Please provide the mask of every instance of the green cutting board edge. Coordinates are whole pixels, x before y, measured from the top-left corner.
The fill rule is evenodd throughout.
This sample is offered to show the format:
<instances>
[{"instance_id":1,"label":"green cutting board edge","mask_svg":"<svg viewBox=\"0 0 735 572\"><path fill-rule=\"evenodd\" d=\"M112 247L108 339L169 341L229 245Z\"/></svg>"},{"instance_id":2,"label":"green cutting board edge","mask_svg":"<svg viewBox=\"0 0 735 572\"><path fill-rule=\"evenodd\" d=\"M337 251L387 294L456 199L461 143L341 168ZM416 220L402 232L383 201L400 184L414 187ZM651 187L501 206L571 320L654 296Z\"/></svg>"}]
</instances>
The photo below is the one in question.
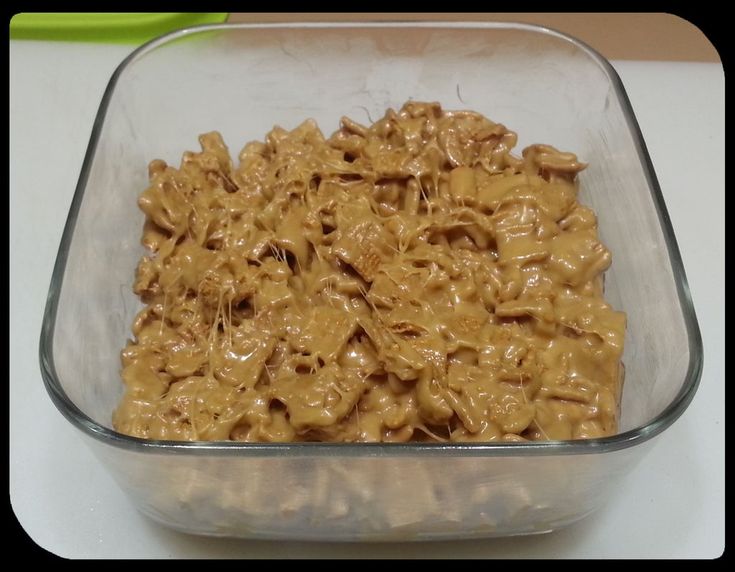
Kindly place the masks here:
<instances>
[{"instance_id":1,"label":"green cutting board edge","mask_svg":"<svg viewBox=\"0 0 735 572\"><path fill-rule=\"evenodd\" d=\"M228 13L18 13L10 20L10 39L80 41L140 44L171 31L191 26L212 23L221 23L227 20Z\"/></svg>"}]
</instances>

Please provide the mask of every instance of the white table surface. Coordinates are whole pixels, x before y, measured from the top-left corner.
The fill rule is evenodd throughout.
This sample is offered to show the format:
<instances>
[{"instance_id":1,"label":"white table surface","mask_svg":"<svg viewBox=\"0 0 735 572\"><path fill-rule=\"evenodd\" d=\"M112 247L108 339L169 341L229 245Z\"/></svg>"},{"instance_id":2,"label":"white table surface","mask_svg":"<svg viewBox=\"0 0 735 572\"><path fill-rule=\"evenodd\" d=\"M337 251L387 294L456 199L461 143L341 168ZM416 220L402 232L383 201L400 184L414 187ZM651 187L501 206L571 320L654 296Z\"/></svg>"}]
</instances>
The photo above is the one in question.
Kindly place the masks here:
<instances>
[{"instance_id":1,"label":"white table surface","mask_svg":"<svg viewBox=\"0 0 735 572\"><path fill-rule=\"evenodd\" d=\"M703 337L706 363L699 391L685 414L660 437L655 447L625 481L606 507L575 525L547 535L501 539L415 544L327 544L250 541L191 537L161 527L139 514L82 442L78 433L56 410L43 386L38 363L38 340L51 271L99 101L112 71L132 48L123 46L11 41L11 185L10 190L11 236L10 498L16 517L30 537L44 549L64 557L142 557L146 558L231 557L485 557L605 558L610 557L707 558L719 556L724 547L724 73L720 64L615 62L636 112L662 188L682 254Z\"/></svg>"}]
</instances>

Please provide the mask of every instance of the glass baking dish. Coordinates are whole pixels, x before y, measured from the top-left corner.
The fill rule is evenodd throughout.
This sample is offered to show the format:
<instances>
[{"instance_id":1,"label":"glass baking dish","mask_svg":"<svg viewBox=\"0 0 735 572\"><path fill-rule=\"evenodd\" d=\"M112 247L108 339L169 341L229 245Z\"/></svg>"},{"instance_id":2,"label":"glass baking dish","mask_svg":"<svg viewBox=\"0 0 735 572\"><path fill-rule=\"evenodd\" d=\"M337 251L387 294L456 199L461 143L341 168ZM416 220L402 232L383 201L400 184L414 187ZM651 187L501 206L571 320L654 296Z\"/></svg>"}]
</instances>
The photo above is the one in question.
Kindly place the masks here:
<instances>
[{"instance_id":1,"label":"glass baking dish","mask_svg":"<svg viewBox=\"0 0 735 572\"><path fill-rule=\"evenodd\" d=\"M341 24L208 25L170 33L139 48L118 66L102 98L54 268L40 340L41 370L51 398L142 512L169 527L196 534L319 540L412 540L483 537L544 532L568 525L595 510L690 403L702 373L702 343L681 259L655 174L631 106L617 73L603 57L575 39L545 28L519 24ZM146 441L115 433L110 416L123 391L119 357L140 304L132 290L144 217L136 205L137 196L147 185L147 162L156 157L177 165L184 150L197 148L198 134L219 129L234 155L249 140L260 140L276 123L289 129L311 116L327 133L337 128L341 114L370 122L409 99L438 101L447 109L473 109L519 133L519 148L540 141L575 153L590 166L580 175L581 199L598 213L601 238L613 253L614 262L606 277L606 294L613 306L628 313L621 433L616 436L584 441L473 444L268 444Z\"/></svg>"}]
</instances>

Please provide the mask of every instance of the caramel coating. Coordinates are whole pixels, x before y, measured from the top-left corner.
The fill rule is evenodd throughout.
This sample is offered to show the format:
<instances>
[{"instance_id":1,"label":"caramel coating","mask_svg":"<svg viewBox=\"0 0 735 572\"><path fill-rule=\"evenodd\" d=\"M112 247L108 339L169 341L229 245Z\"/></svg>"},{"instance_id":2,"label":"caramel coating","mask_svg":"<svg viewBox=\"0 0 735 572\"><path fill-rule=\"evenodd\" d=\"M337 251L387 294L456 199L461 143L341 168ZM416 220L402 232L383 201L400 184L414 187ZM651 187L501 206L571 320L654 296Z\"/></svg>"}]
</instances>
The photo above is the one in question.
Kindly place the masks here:
<instances>
[{"instance_id":1,"label":"caramel coating","mask_svg":"<svg viewBox=\"0 0 735 572\"><path fill-rule=\"evenodd\" d=\"M603 273L611 265L611 254L598 239L595 213L577 202L576 174L586 167L575 156L546 145L531 145L518 157L510 153L518 140L514 132L471 111L446 112L436 103L408 102L368 128L344 117L339 130L326 140L312 119L289 131L276 126L263 141L246 144L235 167L218 132L200 136L202 153L185 152L179 170L157 159L149 165L150 185L138 199L146 218L142 242L152 253L140 260L133 289L145 305L133 323L134 338L122 352L124 395L112 418L118 432L149 439L194 440L375 442L380 441L517 441L591 438L615 434L621 388L625 314L613 310L603 299Z\"/></svg>"}]
</instances>

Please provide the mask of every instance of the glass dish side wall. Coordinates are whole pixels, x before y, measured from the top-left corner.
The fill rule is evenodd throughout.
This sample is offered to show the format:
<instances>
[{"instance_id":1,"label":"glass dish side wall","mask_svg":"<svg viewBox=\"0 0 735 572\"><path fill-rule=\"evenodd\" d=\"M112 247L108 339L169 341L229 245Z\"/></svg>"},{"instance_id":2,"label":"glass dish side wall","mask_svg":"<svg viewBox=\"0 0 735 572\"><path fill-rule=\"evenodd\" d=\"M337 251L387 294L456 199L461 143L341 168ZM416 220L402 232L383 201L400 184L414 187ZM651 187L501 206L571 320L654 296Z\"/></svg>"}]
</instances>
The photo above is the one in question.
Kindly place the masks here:
<instances>
[{"instance_id":1,"label":"glass dish side wall","mask_svg":"<svg viewBox=\"0 0 735 572\"><path fill-rule=\"evenodd\" d=\"M96 456L108 467L121 487L140 511L161 523L181 531L207 535L270 539L350 541L390 541L451 539L529 534L551 531L573 523L601 507L623 478L643 456L656 440L613 452L586 455L502 456L489 457L455 449L420 455L378 452L374 455L355 454L346 447L344 454L314 455L306 448L289 456L268 454L208 455L149 453L120 449L87 437Z\"/></svg>"},{"instance_id":2,"label":"glass dish side wall","mask_svg":"<svg viewBox=\"0 0 735 572\"><path fill-rule=\"evenodd\" d=\"M690 399L696 384L701 355L690 355L691 335L676 288L685 278L675 273L653 195L651 166L640 158L634 124L607 69L587 51L570 40L538 28L508 25L470 27L412 26L223 27L185 34L138 51L119 73L80 180L81 199L69 244L54 324L48 307L45 326L53 343L41 346L46 383L61 411L90 436L95 451L142 510L172 526L201 533L294 537L290 523L310 523L305 535L353 538L378 535L377 523L388 522L388 530L426 537L509 534L545 530L571 522L599 506L618 479L649 447L641 442L664 421L651 422L685 389ZM601 237L614 254L614 264L607 276L607 294L613 305L629 314L622 430L644 429L603 446L592 442L547 444L542 457L534 444L479 448L447 447L405 456L380 447L375 455L359 445L335 450L284 445L274 458L243 445L222 454L205 444L179 450L163 443L145 447L109 432L112 412L122 392L119 357L140 304L130 290L137 261L144 252L139 242L144 218L135 201L147 183L147 162L157 157L177 166L184 150L197 149L196 135L218 129L235 157L247 140L260 139L277 123L289 129L311 116L327 133L337 128L341 114L368 123L410 98L439 101L447 109L474 109L518 132L519 148L540 141L574 152L591 165L581 176L582 200L598 211ZM252 491L275 494L280 486L290 490L278 512L258 505ZM466 500L452 509L450 478L463 480L456 490L475 497L476 512ZM447 517L420 515L427 498L434 498ZM398 502L408 521L391 521L391 502ZM362 493L347 483L356 475L364 478ZM344 512L345 498L360 510ZM322 488L307 494L309 482ZM386 485L381 475L396 477Z\"/></svg>"}]
</instances>

